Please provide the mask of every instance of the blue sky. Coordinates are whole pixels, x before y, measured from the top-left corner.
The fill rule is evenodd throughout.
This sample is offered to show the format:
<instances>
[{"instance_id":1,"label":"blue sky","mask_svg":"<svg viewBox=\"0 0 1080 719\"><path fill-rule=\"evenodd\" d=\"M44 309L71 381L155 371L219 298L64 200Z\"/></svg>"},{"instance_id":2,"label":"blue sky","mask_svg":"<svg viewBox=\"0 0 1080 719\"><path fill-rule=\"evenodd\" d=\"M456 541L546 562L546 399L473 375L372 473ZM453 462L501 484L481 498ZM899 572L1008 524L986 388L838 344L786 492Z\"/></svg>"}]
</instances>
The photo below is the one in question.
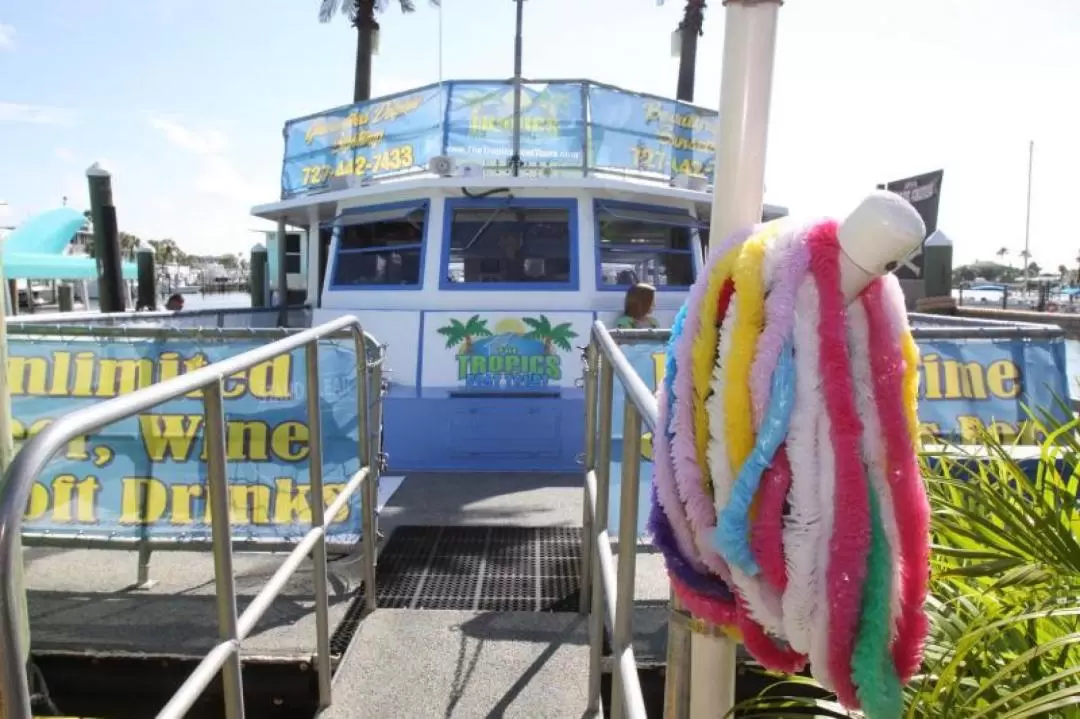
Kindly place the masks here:
<instances>
[{"instance_id":1,"label":"blue sky","mask_svg":"<svg viewBox=\"0 0 1080 719\"><path fill-rule=\"evenodd\" d=\"M46 3L0 0L0 202L0 225L16 224L31 213L59 205L63 196L79 209L87 204L84 171L95 160L113 171L120 227L143 237L172 237L191 252L245 251L256 238L248 230L265 226L248 215L251 205L277 199L284 120L342 104L351 98L355 35L343 20L325 26L317 23L317 0L50 0ZM767 199L801 213L841 214L878 181L945 167L940 226L955 241L958 260L990 259L1000 245L1018 253L1023 244L1028 139L1036 140L1032 252L1043 266L1076 265L1080 239L1064 220L1080 199L1080 52L1080 4L1074 0L789 0L782 9L767 171ZM673 95L678 62L670 57L670 37L681 11L679 0L658 8L654 0L527 0L524 71L534 78L585 77L655 94ZM506 78L512 74L514 4L509 0L443 0L443 77L448 78ZM406 17L393 8L382 17L382 51L375 61L374 92L387 94L438 79L438 13L419 2L420 12ZM724 17L719 0L712 0L699 53L697 104L717 107Z\"/></svg>"}]
</instances>

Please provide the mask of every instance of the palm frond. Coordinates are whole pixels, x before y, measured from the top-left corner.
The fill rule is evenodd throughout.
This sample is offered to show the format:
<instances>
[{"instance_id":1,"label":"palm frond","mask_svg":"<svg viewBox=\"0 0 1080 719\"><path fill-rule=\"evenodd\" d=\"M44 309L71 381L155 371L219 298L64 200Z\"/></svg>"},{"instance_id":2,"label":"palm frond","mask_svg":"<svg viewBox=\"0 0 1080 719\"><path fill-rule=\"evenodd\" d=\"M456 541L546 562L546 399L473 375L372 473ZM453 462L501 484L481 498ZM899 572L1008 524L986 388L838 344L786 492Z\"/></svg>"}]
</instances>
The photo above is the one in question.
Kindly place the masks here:
<instances>
[{"instance_id":1,"label":"palm frond","mask_svg":"<svg viewBox=\"0 0 1080 719\"><path fill-rule=\"evenodd\" d=\"M1080 421L1062 413L1029 411L1030 436L1042 439L1038 460L1018 460L1010 452L1010 444L986 431L978 438L986 454L978 458L948 452L920 457L932 511L932 568L931 593L925 607L931 622L921 669L905 689L906 719L993 719L1029 717L1076 717L1080 699L1080 543L1077 537L1080 448ZM741 704L742 716L792 716L793 708L812 709L820 716L847 716L819 700L785 696L781 688Z\"/></svg>"}]
</instances>

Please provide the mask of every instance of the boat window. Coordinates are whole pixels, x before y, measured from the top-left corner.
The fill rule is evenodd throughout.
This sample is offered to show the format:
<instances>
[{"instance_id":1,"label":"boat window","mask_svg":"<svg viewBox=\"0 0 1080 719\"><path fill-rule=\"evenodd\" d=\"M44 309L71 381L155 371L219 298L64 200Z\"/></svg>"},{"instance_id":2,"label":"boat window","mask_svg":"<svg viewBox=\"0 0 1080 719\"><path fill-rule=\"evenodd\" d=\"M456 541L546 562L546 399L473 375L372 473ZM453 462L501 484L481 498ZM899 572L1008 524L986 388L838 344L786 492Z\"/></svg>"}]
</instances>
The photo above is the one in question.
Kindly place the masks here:
<instances>
[{"instance_id":1,"label":"boat window","mask_svg":"<svg viewBox=\"0 0 1080 719\"><path fill-rule=\"evenodd\" d=\"M485 203L481 206L455 207L453 202L448 202L450 220L448 259L442 286L451 289L478 284L521 285L523 289L571 289L576 285L572 257L572 202L554 202L539 204Z\"/></svg>"},{"instance_id":2,"label":"boat window","mask_svg":"<svg viewBox=\"0 0 1080 719\"><path fill-rule=\"evenodd\" d=\"M331 279L331 289L344 290L361 288L376 289L419 288L422 283L422 263L423 241L427 211L427 203L408 203L400 206L368 208L345 212L334 222L337 244Z\"/></svg>"},{"instance_id":3,"label":"boat window","mask_svg":"<svg viewBox=\"0 0 1080 719\"><path fill-rule=\"evenodd\" d=\"M302 239L300 234L294 233L286 233L285 261L286 274L300 274L302 271Z\"/></svg>"},{"instance_id":4,"label":"boat window","mask_svg":"<svg viewBox=\"0 0 1080 719\"><path fill-rule=\"evenodd\" d=\"M658 288L688 288L694 281L693 256L695 249L694 236L700 228L700 223L686 212L670 208L652 208L628 207L620 204L596 202L596 213L598 232L598 288L624 290L637 282L649 283Z\"/></svg>"}]
</instances>

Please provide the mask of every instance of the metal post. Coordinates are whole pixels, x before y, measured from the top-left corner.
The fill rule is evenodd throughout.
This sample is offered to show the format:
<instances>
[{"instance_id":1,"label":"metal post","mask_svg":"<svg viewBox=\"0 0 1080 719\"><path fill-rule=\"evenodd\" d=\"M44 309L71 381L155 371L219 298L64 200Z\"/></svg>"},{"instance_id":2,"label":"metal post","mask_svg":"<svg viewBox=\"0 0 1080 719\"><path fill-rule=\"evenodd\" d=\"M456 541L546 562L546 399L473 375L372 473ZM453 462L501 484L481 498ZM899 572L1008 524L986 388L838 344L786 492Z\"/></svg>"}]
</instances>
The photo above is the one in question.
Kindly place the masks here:
<instances>
[{"instance_id":1,"label":"metal post","mask_svg":"<svg viewBox=\"0 0 1080 719\"><path fill-rule=\"evenodd\" d=\"M326 498L324 493L319 368L319 340L314 340L306 346L306 384L309 433L309 492L312 510L312 525L326 527L325 506ZM316 665L317 669L320 710L329 707L331 703L331 679L330 630L328 611L328 580L326 535L325 530L313 547L312 553L317 643Z\"/></svg>"},{"instance_id":2,"label":"metal post","mask_svg":"<svg viewBox=\"0 0 1080 719\"><path fill-rule=\"evenodd\" d=\"M372 466L368 481L365 487L370 493L369 500L372 508L373 518L374 537L377 541L379 537L378 518L378 494L381 477L383 457L382 434L383 384L383 376L381 362L370 369L371 392L369 396L371 402L371 411L369 416L371 425L371 450Z\"/></svg>"},{"instance_id":3,"label":"metal post","mask_svg":"<svg viewBox=\"0 0 1080 719\"><path fill-rule=\"evenodd\" d=\"M515 0L516 6L516 26L514 60L514 99L513 122L513 147L509 165L514 178L519 175L521 165L520 148L520 122L522 86L522 56L523 34L523 0Z\"/></svg>"},{"instance_id":4,"label":"metal post","mask_svg":"<svg viewBox=\"0 0 1080 719\"><path fill-rule=\"evenodd\" d=\"M136 257L138 278L137 283L137 298L136 305L137 309L149 308L154 311L157 307L158 297L156 283L157 278L156 273L154 250L149 247L139 247L136 251Z\"/></svg>"},{"instance_id":5,"label":"metal post","mask_svg":"<svg viewBox=\"0 0 1080 719\"><path fill-rule=\"evenodd\" d=\"M252 308L263 308L269 306L268 293L268 252L265 246L258 244L251 249L249 286L251 298Z\"/></svg>"},{"instance_id":6,"label":"metal post","mask_svg":"<svg viewBox=\"0 0 1080 719\"><path fill-rule=\"evenodd\" d=\"M15 619L12 623L16 628L15 648L4 646L7 656L16 655L24 668L30 656L30 636L22 554L21 534L14 536L11 584L15 595L15 607L7 606L6 616ZM6 479L6 473L14 457L13 424L10 390L5 374L0 374L3 379L0 383L0 487ZM29 712L30 706L29 689L23 681L19 696L9 697L0 694L0 719L19 716L22 711ZM5 293L0 293L0 372L6 372L8 361ZM5 286L2 259L2 245L0 245L0 286ZM10 672L22 667L2 667L4 671ZM12 601L12 594L8 593L3 599L7 602ZM13 306L17 306L18 296L15 292Z\"/></svg>"},{"instance_id":7,"label":"metal post","mask_svg":"<svg viewBox=\"0 0 1080 719\"><path fill-rule=\"evenodd\" d=\"M594 536L599 537L600 533L607 529L609 508L614 369L608 361L602 361L599 366L597 459L596 466L596 515L594 519ZM605 622L603 589L598 552L598 547L594 547L592 555L592 599L589 620L590 652L588 702L587 706L590 711L596 711L600 708L602 646Z\"/></svg>"},{"instance_id":8,"label":"metal post","mask_svg":"<svg viewBox=\"0 0 1080 719\"><path fill-rule=\"evenodd\" d=\"M122 264L116 213L116 209L113 203L110 173L95 163L87 170L94 240L94 253L97 261L98 275L99 308L105 313L123 312L125 308L125 301L123 289Z\"/></svg>"},{"instance_id":9,"label":"metal post","mask_svg":"<svg viewBox=\"0 0 1080 719\"><path fill-rule=\"evenodd\" d=\"M372 495L370 491L372 466L371 421L369 384L371 376L367 362L366 340L362 332L354 329L357 365L358 438L359 471L367 470L369 474L364 483L364 488L361 494L363 566L362 575L366 612L373 612L376 608L375 573L375 554L376 532Z\"/></svg>"},{"instance_id":10,"label":"metal post","mask_svg":"<svg viewBox=\"0 0 1080 719\"><path fill-rule=\"evenodd\" d=\"M585 444L584 469L586 473L595 470L596 418L597 384L598 380L597 365L599 354L595 342L590 341L586 351L584 377L585 401ZM586 614L591 606L593 555L596 551L595 538L597 531L592 514L588 486L585 490L583 514L583 523L579 614Z\"/></svg>"},{"instance_id":11,"label":"metal post","mask_svg":"<svg viewBox=\"0 0 1080 719\"><path fill-rule=\"evenodd\" d=\"M74 290L73 286L65 282L58 285L57 290L57 302L59 311L65 313L74 311Z\"/></svg>"},{"instance_id":12,"label":"metal post","mask_svg":"<svg viewBox=\"0 0 1080 719\"><path fill-rule=\"evenodd\" d=\"M232 556L229 489L227 476L226 429L223 402L223 382L220 378L216 383L204 388L204 439L207 449L207 466L215 576L219 639L236 643L234 651L223 667L222 674L226 719L243 719L245 715L238 630L237 607Z\"/></svg>"},{"instance_id":13,"label":"metal post","mask_svg":"<svg viewBox=\"0 0 1080 719\"><path fill-rule=\"evenodd\" d=\"M285 328L288 324L288 298L287 265L286 261L287 255L287 235L285 218L280 218L277 224L277 249L276 253L277 261L277 279L279 307L278 326Z\"/></svg>"},{"instance_id":14,"label":"metal post","mask_svg":"<svg viewBox=\"0 0 1080 719\"><path fill-rule=\"evenodd\" d=\"M633 623L637 541L637 522L639 491L642 423L639 411L627 394L624 398L624 418L622 444L622 467L620 501L616 610L612 643L612 655L618 659L624 649L633 643ZM624 715L624 690L619 672L612 672L612 700L611 719L621 719Z\"/></svg>"},{"instance_id":15,"label":"metal post","mask_svg":"<svg viewBox=\"0 0 1080 719\"><path fill-rule=\"evenodd\" d=\"M144 482L139 486L139 508L140 530L137 558L137 578L133 589L145 590L153 587L156 582L150 578L150 566L152 551L151 543L152 537L152 523L149 519L150 489L148 483Z\"/></svg>"},{"instance_id":16,"label":"metal post","mask_svg":"<svg viewBox=\"0 0 1080 719\"><path fill-rule=\"evenodd\" d=\"M684 621L680 621L675 614L682 611L682 607L673 591L670 598L671 614L668 624L668 633L664 709L664 719L687 719L689 715L690 678L689 667L691 656L691 644L689 630Z\"/></svg>"},{"instance_id":17,"label":"metal post","mask_svg":"<svg viewBox=\"0 0 1080 719\"><path fill-rule=\"evenodd\" d=\"M12 316L19 316L19 296L17 280L11 279L6 282L7 304L7 311Z\"/></svg>"}]
</instances>

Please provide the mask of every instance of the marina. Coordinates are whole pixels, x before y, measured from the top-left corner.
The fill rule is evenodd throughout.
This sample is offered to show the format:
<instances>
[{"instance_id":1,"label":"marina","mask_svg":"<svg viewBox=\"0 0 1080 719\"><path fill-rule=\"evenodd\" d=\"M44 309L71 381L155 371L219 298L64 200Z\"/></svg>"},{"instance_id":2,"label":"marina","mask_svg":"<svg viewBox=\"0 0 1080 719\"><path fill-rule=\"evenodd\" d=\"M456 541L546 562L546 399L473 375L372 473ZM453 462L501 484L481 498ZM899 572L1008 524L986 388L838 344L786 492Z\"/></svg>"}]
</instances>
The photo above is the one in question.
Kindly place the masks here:
<instances>
[{"instance_id":1,"label":"marina","mask_svg":"<svg viewBox=\"0 0 1080 719\"><path fill-rule=\"evenodd\" d=\"M947 460L989 465L988 433L1013 447L1008 456L1041 477L1046 432L1026 408L1068 424L1072 368L1080 368L1080 344L1042 314L1029 321L910 311L927 293L884 276L926 239L926 225L912 206L889 192L869 193L847 216L813 225L832 245L789 221L786 206L763 203L764 150L778 3L729 3L723 112L583 79L449 80L285 121L280 195L252 208L252 216L277 224L250 256L250 274L199 283L163 272L149 247L122 257L109 174L95 164L88 171L96 258L65 255L87 218L59 211L3 255L5 278L25 280L30 312L17 312L20 288L9 285L3 322L5 426L14 443L0 494L0 678L6 719L75 715L99 719L461 717L718 719L771 684L756 622L739 594L755 575L720 550L722 505L701 465L747 467L768 429L748 385L773 386L790 415L757 479L784 441L789 484L815 470L826 478L790 501L831 497L847 466L881 464L896 488ZM736 316L758 312L746 336L799 331L814 316L839 355L794 368L809 341L782 336L763 384L732 348ZM891 602L918 613L909 582L892 596L902 550L885 542L882 658L890 667ZM684 600L721 583L720 563L734 620L718 621ZM780 257L793 278L819 289L776 311L766 296L781 293ZM829 525L865 522L881 538L877 488L867 479L866 511ZM811 462L799 463L793 404L810 420ZM81 307L56 294L36 303L34 281L79 290ZM838 420L835 397L879 399ZM930 520L897 502L891 527ZM648 310L635 317L629 298L644 284L652 288ZM819 244L833 253L830 284L819 277ZM691 498L704 500L709 521L690 520ZM797 670L821 678L819 637L815 657ZM772 518L780 535L787 487ZM849 324L861 309L866 338ZM868 460L872 440L889 449ZM181 310L162 301L182 294Z\"/></svg>"}]
</instances>

